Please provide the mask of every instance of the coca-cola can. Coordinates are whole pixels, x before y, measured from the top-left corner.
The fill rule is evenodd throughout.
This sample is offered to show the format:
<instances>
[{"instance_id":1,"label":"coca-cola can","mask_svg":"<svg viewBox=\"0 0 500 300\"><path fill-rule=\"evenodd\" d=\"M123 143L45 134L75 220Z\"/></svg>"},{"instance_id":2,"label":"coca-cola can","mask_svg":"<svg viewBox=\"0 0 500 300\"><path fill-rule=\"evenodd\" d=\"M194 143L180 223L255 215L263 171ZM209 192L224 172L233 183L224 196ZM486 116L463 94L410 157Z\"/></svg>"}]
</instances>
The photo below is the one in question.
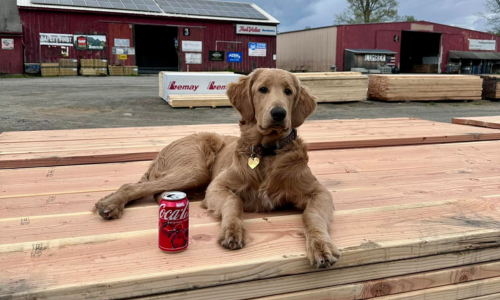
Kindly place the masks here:
<instances>
[{"instance_id":1,"label":"coca-cola can","mask_svg":"<svg viewBox=\"0 0 500 300\"><path fill-rule=\"evenodd\" d=\"M188 247L189 241L189 202L184 192L169 192L163 194L159 205L159 248L168 253L175 253L183 251Z\"/></svg>"}]
</instances>

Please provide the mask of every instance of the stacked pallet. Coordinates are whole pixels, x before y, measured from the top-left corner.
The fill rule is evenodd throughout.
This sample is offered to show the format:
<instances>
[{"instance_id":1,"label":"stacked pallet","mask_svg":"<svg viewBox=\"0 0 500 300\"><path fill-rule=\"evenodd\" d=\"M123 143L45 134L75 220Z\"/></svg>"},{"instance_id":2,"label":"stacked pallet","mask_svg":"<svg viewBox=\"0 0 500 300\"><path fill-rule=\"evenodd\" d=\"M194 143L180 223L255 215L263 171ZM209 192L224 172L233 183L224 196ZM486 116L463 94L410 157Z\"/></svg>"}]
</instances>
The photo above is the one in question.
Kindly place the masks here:
<instances>
[{"instance_id":1,"label":"stacked pallet","mask_svg":"<svg viewBox=\"0 0 500 300\"><path fill-rule=\"evenodd\" d=\"M317 102L326 102L330 103L335 102L341 102L362 101L366 100L368 83L368 77L357 72L327 72L323 73L299 73L295 74L300 80L303 85L309 88L310 92L318 98Z\"/></svg>"},{"instance_id":2,"label":"stacked pallet","mask_svg":"<svg viewBox=\"0 0 500 300\"><path fill-rule=\"evenodd\" d=\"M85 76L107 76L108 72L108 61L104 59L81 59L80 62L81 67L80 71L80 75Z\"/></svg>"},{"instance_id":3,"label":"stacked pallet","mask_svg":"<svg viewBox=\"0 0 500 300\"><path fill-rule=\"evenodd\" d=\"M190 204L190 247L185 251L172 256L157 249L158 230L156 218L158 206L151 198L127 206L122 219L106 222L88 210L94 203L126 182L136 181L148 167L149 162L95 164L0 171L1 192L0 197L0 264L0 299L182 299L187 300L224 299L324 299L345 300L360 299L407 300L487 300L500 299L500 197L498 193L498 171L493 167L500 164L499 141L341 150L311 151L309 166L320 182L331 192L337 209L332 226L331 236L342 251L342 257L332 270L317 270L309 264L306 254L302 218L296 211L282 211L263 214L243 213L248 242L244 249L233 251L223 249L216 241L220 230L219 220L203 208L194 197ZM68 135L69 131L51 134L24 133L55 140ZM81 131L79 137L86 142L91 141L95 130ZM365 127L377 127L371 120ZM324 121L325 129L335 126ZM118 134L127 134L131 130L121 130ZM360 131L352 128L353 135Z\"/></svg>"},{"instance_id":4,"label":"stacked pallet","mask_svg":"<svg viewBox=\"0 0 500 300\"><path fill-rule=\"evenodd\" d=\"M451 100L481 100L483 86L483 79L477 76L455 75L370 75L368 94L370 99L388 101L428 101Z\"/></svg>"},{"instance_id":5,"label":"stacked pallet","mask_svg":"<svg viewBox=\"0 0 500 300\"><path fill-rule=\"evenodd\" d=\"M483 85L483 97L484 99L495 100L499 100L500 98L500 75L488 75L486 76L482 76L483 80L484 80Z\"/></svg>"},{"instance_id":6,"label":"stacked pallet","mask_svg":"<svg viewBox=\"0 0 500 300\"><path fill-rule=\"evenodd\" d=\"M59 62L59 76L77 76L78 74L78 60L74 59L60 59Z\"/></svg>"},{"instance_id":7,"label":"stacked pallet","mask_svg":"<svg viewBox=\"0 0 500 300\"><path fill-rule=\"evenodd\" d=\"M59 76L59 63L41 63L41 71L42 77L55 77Z\"/></svg>"}]
</instances>

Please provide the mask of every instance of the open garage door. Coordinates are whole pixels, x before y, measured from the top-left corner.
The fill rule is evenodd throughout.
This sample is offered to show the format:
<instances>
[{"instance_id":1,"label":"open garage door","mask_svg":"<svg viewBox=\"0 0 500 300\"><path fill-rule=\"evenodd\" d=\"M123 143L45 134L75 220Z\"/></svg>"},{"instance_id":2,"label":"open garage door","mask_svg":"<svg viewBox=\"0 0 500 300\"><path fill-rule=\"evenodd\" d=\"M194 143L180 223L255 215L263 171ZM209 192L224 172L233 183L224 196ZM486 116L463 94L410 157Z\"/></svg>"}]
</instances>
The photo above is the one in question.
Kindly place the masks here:
<instances>
[{"instance_id":1,"label":"open garage door","mask_svg":"<svg viewBox=\"0 0 500 300\"><path fill-rule=\"evenodd\" d=\"M175 46L175 41L178 37L178 27L161 26L135 25L136 62L139 68L139 73L144 74L153 73L157 73L161 71L178 71L178 55Z\"/></svg>"},{"instance_id":2,"label":"open garage door","mask_svg":"<svg viewBox=\"0 0 500 300\"><path fill-rule=\"evenodd\" d=\"M407 31L403 31L401 42L401 73L438 73L438 69L441 43L441 33Z\"/></svg>"}]
</instances>

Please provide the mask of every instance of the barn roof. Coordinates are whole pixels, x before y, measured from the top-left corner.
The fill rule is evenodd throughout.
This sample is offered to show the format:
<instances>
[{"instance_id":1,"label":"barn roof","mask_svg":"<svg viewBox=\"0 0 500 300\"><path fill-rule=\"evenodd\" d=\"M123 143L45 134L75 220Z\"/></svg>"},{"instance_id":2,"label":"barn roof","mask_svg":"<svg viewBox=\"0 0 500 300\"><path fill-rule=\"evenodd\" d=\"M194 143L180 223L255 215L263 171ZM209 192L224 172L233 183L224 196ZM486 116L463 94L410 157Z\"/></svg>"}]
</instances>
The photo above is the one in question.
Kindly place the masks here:
<instances>
[{"instance_id":1,"label":"barn roof","mask_svg":"<svg viewBox=\"0 0 500 300\"><path fill-rule=\"evenodd\" d=\"M174 17L197 19L218 20L257 23L263 23L277 25L279 21L253 3L201 0L16 0L19 7L61 10L83 11L90 12L106 12L155 16Z\"/></svg>"}]
</instances>

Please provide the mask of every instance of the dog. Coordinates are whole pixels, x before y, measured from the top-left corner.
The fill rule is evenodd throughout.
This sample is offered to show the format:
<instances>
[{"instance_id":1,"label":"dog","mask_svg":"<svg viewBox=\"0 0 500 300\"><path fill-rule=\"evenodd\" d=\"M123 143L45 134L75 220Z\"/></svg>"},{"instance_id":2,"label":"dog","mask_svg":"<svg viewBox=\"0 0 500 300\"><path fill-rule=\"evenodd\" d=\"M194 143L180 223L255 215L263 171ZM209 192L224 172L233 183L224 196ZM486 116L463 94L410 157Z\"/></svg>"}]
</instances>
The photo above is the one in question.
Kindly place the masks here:
<instances>
[{"instance_id":1,"label":"dog","mask_svg":"<svg viewBox=\"0 0 500 300\"><path fill-rule=\"evenodd\" d=\"M208 133L197 133L175 141L162 150L138 183L125 184L114 193L97 202L94 209L105 219L115 219L121 217L125 206L128 202L147 196L154 195L158 203L165 191L190 190L208 186L202 206L221 219L221 230L218 242L225 248L235 250L245 246L246 235L242 216L244 212L268 212L278 208L290 205L303 211L307 255L311 264L321 268L331 268L338 260L341 254L332 241L329 234L334 208L332 197L328 190L318 182L308 166L307 146L297 135L296 129L316 110L316 98L303 86L294 74L278 69L257 69L249 75L240 77L239 81L228 85L227 95L234 108L241 114L240 127L241 134L240 138Z\"/></svg>"}]
</instances>

